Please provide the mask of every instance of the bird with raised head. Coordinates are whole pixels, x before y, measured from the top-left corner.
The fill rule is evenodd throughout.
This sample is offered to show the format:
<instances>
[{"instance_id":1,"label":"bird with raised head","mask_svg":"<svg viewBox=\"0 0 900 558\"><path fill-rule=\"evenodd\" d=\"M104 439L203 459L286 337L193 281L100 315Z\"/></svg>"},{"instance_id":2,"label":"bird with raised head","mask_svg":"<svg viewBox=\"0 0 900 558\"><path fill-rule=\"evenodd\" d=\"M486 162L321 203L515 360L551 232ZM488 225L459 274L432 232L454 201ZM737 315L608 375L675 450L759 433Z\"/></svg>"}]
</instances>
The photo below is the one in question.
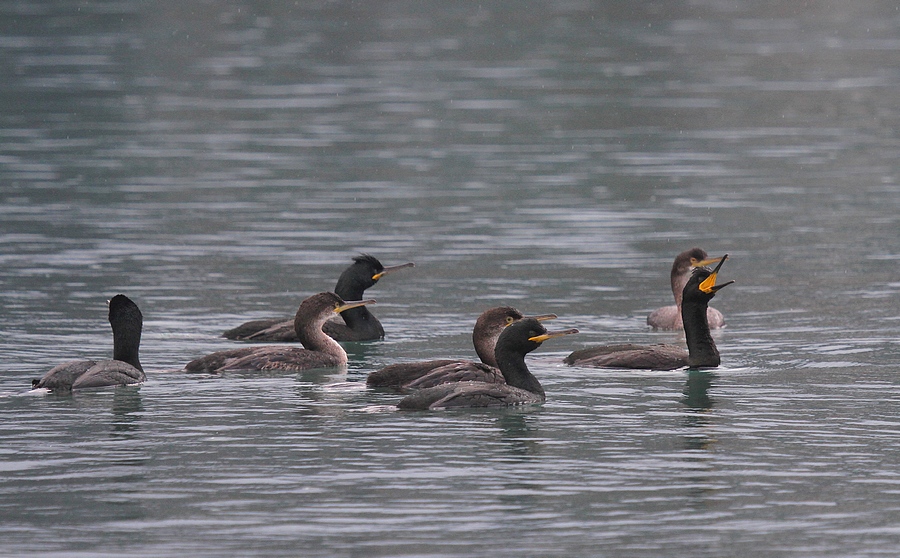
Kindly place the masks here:
<instances>
[{"instance_id":1,"label":"bird with raised head","mask_svg":"<svg viewBox=\"0 0 900 558\"><path fill-rule=\"evenodd\" d=\"M146 376L139 360L139 349L142 330L142 314L137 305L123 294L117 294L108 301L108 319L113 332L113 360L85 360L71 361L58 365L50 370L41 378L32 381L32 389L45 388L54 392L65 392L77 389L136 384L145 381Z\"/></svg>"},{"instance_id":2,"label":"bird with raised head","mask_svg":"<svg viewBox=\"0 0 900 558\"><path fill-rule=\"evenodd\" d=\"M670 370L684 367L695 368L717 367L720 363L720 356L710 332L708 321L708 304L720 289L734 282L730 281L717 285L717 274L728 256L724 255L714 270L704 267L695 267L683 289L681 314L687 349L669 344L649 345L623 344L592 347L575 351L565 358L564 362L570 365L605 368L620 368Z\"/></svg>"}]
</instances>

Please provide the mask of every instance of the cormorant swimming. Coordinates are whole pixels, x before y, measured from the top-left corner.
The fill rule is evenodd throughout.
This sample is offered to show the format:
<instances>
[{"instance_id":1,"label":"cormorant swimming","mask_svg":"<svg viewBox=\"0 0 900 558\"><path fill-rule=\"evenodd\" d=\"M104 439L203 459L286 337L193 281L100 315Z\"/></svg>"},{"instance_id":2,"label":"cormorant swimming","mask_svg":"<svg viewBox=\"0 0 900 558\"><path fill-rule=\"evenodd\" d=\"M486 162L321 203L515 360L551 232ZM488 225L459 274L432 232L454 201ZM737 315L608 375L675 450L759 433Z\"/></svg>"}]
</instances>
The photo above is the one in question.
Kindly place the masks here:
<instances>
[{"instance_id":1,"label":"cormorant swimming","mask_svg":"<svg viewBox=\"0 0 900 558\"><path fill-rule=\"evenodd\" d=\"M113 360L95 361L91 360L71 361L55 366L41 378L32 381L32 389L45 388L58 393L76 389L135 384L145 381L146 377L139 360L139 348L142 329L142 315L136 304L124 295L118 294L108 301L108 317L113 333Z\"/></svg>"},{"instance_id":2,"label":"cormorant swimming","mask_svg":"<svg viewBox=\"0 0 900 558\"><path fill-rule=\"evenodd\" d=\"M389 267L384 267L374 256L362 254L353 258L353 262L340 276L333 292L344 300L359 300L363 298L364 291L373 286L384 276L398 270L414 266L413 262ZM378 340L384 338L384 330L378 319L365 307L359 307L341 313L340 318L336 317L324 324L323 331L337 341L363 341ZM299 340L294 332L294 320L290 318L271 318L250 321L224 332L223 336L229 339L257 342L295 342Z\"/></svg>"},{"instance_id":3,"label":"cormorant swimming","mask_svg":"<svg viewBox=\"0 0 900 558\"><path fill-rule=\"evenodd\" d=\"M348 360L346 352L336 341L323 332L323 326L327 320L337 314L375 302L374 300L366 300L346 302L335 293L324 292L311 296L303 301L297 311L293 324L297 336L304 348L293 346L253 346L215 352L191 361L183 368L187 372L217 373L229 370L302 370L343 366Z\"/></svg>"},{"instance_id":4,"label":"cormorant swimming","mask_svg":"<svg viewBox=\"0 0 900 558\"><path fill-rule=\"evenodd\" d=\"M671 269L670 278L672 291L676 304L659 308L653 311L647 318L647 322L653 329L676 330L683 328L681 315L682 293L684 288L690 277L692 268L708 266L720 262L722 258L709 258L706 252L700 248L696 247L685 251L676 256ZM717 310L711 307L707 309L709 328L714 329L724 327L724 316Z\"/></svg>"},{"instance_id":5,"label":"cormorant swimming","mask_svg":"<svg viewBox=\"0 0 900 558\"><path fill-rule=\"evenodd\" d=\"M472 336L474 346L481 363L468 360L450 359L398 363L390 365L370 373L367 378L367 385L371 387L389 387L407 389L422 388L453 381L474 380L503 383L503 377L497 366L494 352L497 339L507 326L526 317L513 307L494 307L483 312L476 321ZM553 313L533 317L540 321L557 318Z\"/></svg>"},{"instance_id":6,"label":"cormorant swimming","mask_svg":"<svg viewBox=\"0 0 900 558\"><path fill-rule=\"evenodd\" d=\"M506 406L533 403L541 403L545 401L545 393L540 383L529 371L525 362L525 355L540 346L542 342L548 339L579 332L575 329L550 332L545 329L538 320L531 318L524 318L508 326L500 335L495 348L495 357L506 383L492 383L477 381L468 381L445 383L419 390L404 398L397 404L400 410L417 410L471 407L483 407Z\"/></svg>"},{"instance_id":7,"label":"cormorant swimming","mask_svg":"<svg viewBox=\"0 0 900 558\"><path fill-rule=\"evenodd\" d=\"M565 358L564 363L572 365L605 368L627 368L638 369L671 370L687 366L692 369L720 366L720 356L710 333L707 314L708 303L720 289L734 282L730 281L716 286L717 273L728 256L724 255L720 260L715 269L711 271L705 267L695 268L683 290L681 313L688 351L674 345L617 345L594 347L575 351Z\"/></svg>"}]
</instances>

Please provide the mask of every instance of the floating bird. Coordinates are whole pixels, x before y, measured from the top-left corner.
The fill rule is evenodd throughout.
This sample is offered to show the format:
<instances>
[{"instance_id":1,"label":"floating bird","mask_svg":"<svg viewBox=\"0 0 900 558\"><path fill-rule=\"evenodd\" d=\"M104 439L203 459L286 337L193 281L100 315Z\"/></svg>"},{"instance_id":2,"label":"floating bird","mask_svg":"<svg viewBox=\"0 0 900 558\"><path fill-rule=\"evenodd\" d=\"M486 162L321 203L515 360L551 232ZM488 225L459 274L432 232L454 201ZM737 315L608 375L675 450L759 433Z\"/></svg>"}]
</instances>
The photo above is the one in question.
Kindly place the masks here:
<instances>
[{"instance_id":1,"label":"floating bird","mask_svg":"<svg viewBox=\"0 0 900 558\"><path fill-rule=\"evenodd\" d=\"M474 380L502 383L504 378L497 367L494 351L497 339L506 327L525 317L513 307L494 307L483 312L476 321L472 336L474 348L482 363L467 360L449 359L399 363L390 365L369 374L367 378L367 385L371 387L389 387L407 389L423 388L451 381ZM553 313L533 317L540 321L557 318Z\"/></svg>"},{"instance_id":2,"label":"floating bird","mask_svg":"<svg viewBox=\"0 0 900 558\"><path fill-rule=\"evenodd\" d=\"M374 256L362 254L353 258L353 263L339 277L334 292L344 300L359 300L363 298L364 291L373 286L384 276L398 270L414 266L413 262L385 268ZM337 341L363 341L378 340L384 338L384 330L378 319L365 307L358 307L341 313L340 318L336 317L324 324L323 331ZM294 320L290 318L270 318L250 321L224 332L223 336L229 339L257 342L299 342L294 330Z\"/></svg>"},{"instance_id":3,"label":"floating bird","mask_svg":"<svg viewBox=\"0 0 900 558\"><path fill-rule=\"evenodd\" d=\"M70 361L54 367L41 378L32 381L32 389L45 388L55 392L65 392L76 389L135 384L145 381L146 377L139 360L139 348L142 329L142 315L136 304L124 295L118 294L108 301L108 317L113 333L113 360L96 361L92 360Z\"/></svg>"},{"instance_id":4,"label":"floating bird","mask_svg":"<svg viewBox=\"0 0 900 558\"><path fill-rule=\"evenodd\" d=\"M505 381L504 383L491 383L480 381L468 381L445 383L419 390L404 398L397 404L400 410L421 410L466 407L483 407L506 406L533 403L541 403L545 401L545 393L537 378L531 374L525 362L525 355L536 349L544 340L579 332L575 329L548 332L535 318L524 318L508 326L500 335L495 347L495 357Z\"/></svg>"},{"instance_id":5,"label":"floating bird","mask_svg":"<svg viewBox=\"0 0 900 558\"><path fill-rule=\"evenodd\" d=\"M709 258L705 251L696 247L679 254L674 260L671 270L670 278L672 291L676 304L659 308L653 311L647 318L647 324L655 329L676 330L683 328L681 315L682 295L683 290L689 279L693 268L712 265L720 262L722 258ZM708 308L708 322L711 329L724 327L724 318L720 311L713 308Z\"/></svg>"},{"instance_id":6,"label":"floating bird","mask_svg":"<svg viewBox=\"0 0 900 558\"><path fill-rule=\"evenodd\" d=\"M635 345L629 344L594 347L575 351L565 358L564 363L572 365L605 368L623 368L665 370L671 370L687 366L692 369L698 368L717 367L720 363L720 356L710 333L707 315L708 303L720 289L734 282L730 281L716 286L717 273L726 259L728 255L724 255L712 272L704 266L695 268L683 290L681 312L688 351L674 345Z\"/></svg>"},{"instance_id":7,"label":"floating bird","mask_svg":"<svg viewBox=\"0 0 900 558\"><path fill-rule=\"evenodd\" d=\"M335 340L324 333L323 326L329 318L355 308L374 303L374 299L346 302L335 293L325 292L311 296L303 301L296 313L293 325L297 336L304 348L293 346L266 346L246 347L216 352L189 362L183 369L188 372L218 373L229 370L302 370L343 366L349 361L346 352Z\"/></svg>"}]
</instances>

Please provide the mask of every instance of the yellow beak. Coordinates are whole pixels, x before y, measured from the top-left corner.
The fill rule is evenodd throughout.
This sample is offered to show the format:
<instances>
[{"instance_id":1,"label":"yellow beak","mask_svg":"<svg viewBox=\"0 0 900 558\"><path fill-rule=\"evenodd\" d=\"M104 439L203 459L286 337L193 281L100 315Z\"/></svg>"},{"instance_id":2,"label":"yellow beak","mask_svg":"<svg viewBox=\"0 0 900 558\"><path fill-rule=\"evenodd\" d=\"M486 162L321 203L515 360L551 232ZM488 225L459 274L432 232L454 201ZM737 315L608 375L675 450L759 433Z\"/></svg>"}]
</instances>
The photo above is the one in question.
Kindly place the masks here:
<instances>
[{"instance_id":1,"label":"yellow beak","mask_svg":"<svg viewBox=\"0 0 900 558\"><path fill-rule=\"evenodd\" d=\"M729 257L726 253L720 260L718 264L710 275L699 285L699 289L703 292L708 294L713 293L719 289L734 281L716 287L717 274L724 262Z\"/></svg>"},{"instance_id":2,"label":"yellow beak","mask_svg":"<svg viewBox=\"0 0 900 558\"><path fill-rule=\"evenodd\" d=\"M529 338L529 340L533 342L540 343L549 339L562 336L579 333L577 329L574 328L570 329L550 332Z\"/></svg>"},{"instance_id":3,"label":"yellow beak","mask_svg":"<svg viewBox=\"0 0 900 558\"><path fill-rule=\"evenodd\" d=\"M358 301L346 302L342 305L339 305L334 308L334 312L338 314L346 310L363 306L368 304L372 304L376 302L374 299L369 299L367 300L362 300Z\"/></svg>"},{"instance_id":4,"label":"yellow beak","mask_svg":"<svg viewBox=\"0 0 900 558\"><path fill-rule=\"evenodd\" d=\"M398 270L410 267L414 267L414 263L410 262L408 263L399 265L385 268L380 272L372 276L372 280L377 281L383 276Z\"/></svg>"}]
</instances>

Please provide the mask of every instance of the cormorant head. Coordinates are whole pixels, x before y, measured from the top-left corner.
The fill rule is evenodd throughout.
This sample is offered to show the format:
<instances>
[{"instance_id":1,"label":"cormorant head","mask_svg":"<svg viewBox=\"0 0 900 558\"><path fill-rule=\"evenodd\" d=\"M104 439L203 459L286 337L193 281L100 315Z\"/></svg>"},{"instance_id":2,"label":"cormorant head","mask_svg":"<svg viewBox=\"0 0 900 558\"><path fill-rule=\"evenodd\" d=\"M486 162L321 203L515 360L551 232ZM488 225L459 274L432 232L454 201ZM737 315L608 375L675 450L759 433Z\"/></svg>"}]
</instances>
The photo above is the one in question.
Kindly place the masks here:
<instances>
[{"instance_id":1,"label":"cormorant head","mask_svg":"<svg viewBox=\"0 0 900 558\"><path fill-rule=\"evenodd\" d=\"M673 275L680 275L687 272L692 268L703 267L719 263L724 258L710 258L705 250L698 247L694 247L681 253L675 258L672 271Z\"/></svg>"},{"instance_id":2,"label":"cormorant head","mask_svg":"<svg viewBox=\"0 0 900 558\"><path fill-rule=\"evenodd\" d=\"M577 333L578 329L569 329L549 332L536 318L523 318L509 325L501 334L496 345L506 347L522 354L526 354L536 349L545 341L552 338Z\"/></svg>"},{"instance_id":3,"label":"cormorant head","mask_svg":"<svg viewBox=\"0 0 900 558\"><path fill-rule=\"evenodd\" d=\"M496 338L504 329L525 317L521 312L512 307L507 307L503 306L489 309L482 313L477 320L472 334L477 337L482 336L490 336ZM529 316L538 321L545 321L558 318L555 314L544 314L544 315Z\"/></svg>"},{"instance_id":4,"label":"cormorant head","mask_svg":"<svg viewBox=\"0 0 900 558\"><path fill-rule=\"evenodd\" d=\"M314 323L318 322L323 323L333 316L346 310L374 303L373 299L347 302L333 292L324 292L310 296L302 302L295 316L295 324L298 319L303 323Z\"/></svg>"},{"instance_id":5,"label":"cormorant head","mask_svg":"<svg viewBox=\"0 0 900 558\"><path fill-rule=\"evenodd\" d=\"M717 266L712 270L707 267L696 267L684 289L683 294L683 302L687 302L693 300L701 300L708 301L712 299L719 290L733 283L733 280L719 285L716 284L718 272L728 257L727 253L719 261Z\"/></svg>"},{"instance_id":6,"label":"cormorant head","mask_svg":"<svg viewBox=\"0 0 900 558\"><path fill-rule=\"evenodd\" d=\"M373 256L364 253L353 258L354 263L343 272L338 282L339 284L349 281L356 284L364 290L369 288L375 285L381 277L397 270L409 267L414 267L414 263L408 263L395 266L386 267L382 265L380 261Z\"/></svg>"},{"instance_id":7,"label":"cormorant head","mask_svg":"<svg viewBox=\"0 0 900 558\"><path fill-rule=\"evenodd\" d=\"M108 309L108 319L114 330L118 324L133 323L139 326L142 324L142 314L137 305L126 296L121 294L118 294L107 301Z\"/></svg>"}]
</instances>

